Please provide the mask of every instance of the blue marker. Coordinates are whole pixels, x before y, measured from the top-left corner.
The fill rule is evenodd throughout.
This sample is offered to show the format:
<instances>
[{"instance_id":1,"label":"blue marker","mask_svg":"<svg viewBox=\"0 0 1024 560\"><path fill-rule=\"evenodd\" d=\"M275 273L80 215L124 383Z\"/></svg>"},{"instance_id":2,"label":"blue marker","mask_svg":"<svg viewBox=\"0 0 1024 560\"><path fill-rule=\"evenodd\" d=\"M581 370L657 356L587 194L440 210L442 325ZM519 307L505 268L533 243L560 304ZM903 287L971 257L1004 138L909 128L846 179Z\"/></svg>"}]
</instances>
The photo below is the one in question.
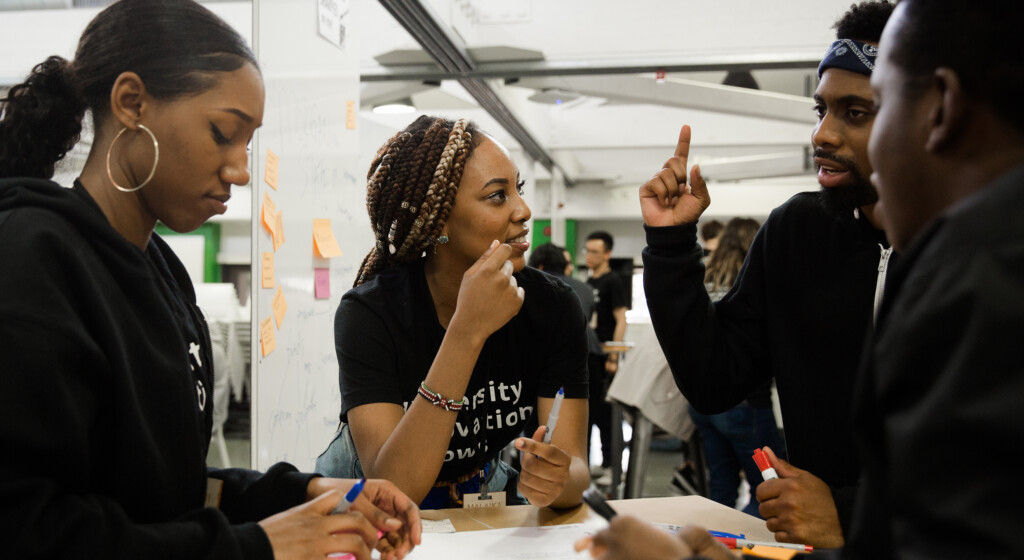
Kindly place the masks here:
<instances>
[{"instance_id":1,"label":"blue marker","mask_svg":"<svg viewBox=\"0 0 1024 560\"><path fill-rule=\"evenodd\" d=\"M553 405L548 418L545 433L542 441L546 444L550 444L554 430L557 424L561 406L564 399L564 388L560 388L555 397Z\"/></svg>"},{"instance_id":2,"label":"blue marker","mask_svg":"<svg viewBox=\"0 0 1024 560\"><path fill-rule=\"evenodd\" d=\"M358 481L338 503L330 513L332 514L339 514L347 512L352 503L356 500L362 491L365 484L365 478L363 478Z\"/></svg>"}]
</instances>

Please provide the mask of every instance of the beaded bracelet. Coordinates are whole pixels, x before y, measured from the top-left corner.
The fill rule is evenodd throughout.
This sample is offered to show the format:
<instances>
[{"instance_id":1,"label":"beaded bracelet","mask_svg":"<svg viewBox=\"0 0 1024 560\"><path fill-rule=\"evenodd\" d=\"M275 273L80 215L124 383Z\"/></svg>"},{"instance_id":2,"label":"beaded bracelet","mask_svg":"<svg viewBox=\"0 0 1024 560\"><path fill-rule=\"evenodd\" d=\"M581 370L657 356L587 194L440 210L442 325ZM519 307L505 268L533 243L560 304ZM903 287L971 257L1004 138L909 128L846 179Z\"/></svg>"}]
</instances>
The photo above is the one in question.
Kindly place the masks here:
<instances>
[{"instance_id":1,"label":"beaded bracelet","mask_svg":"<svg viewBox=\"0 0 1024 560\"><path fill-rule=\"evenodd\" d=\"M419 395L425 398L428 402L445 410L459 412L468 404L468 399L464 397L460 400L446 399L439 393L434 392L425 385L425 382L421 382L418 392Z\"/></svg>"}]
</instances>

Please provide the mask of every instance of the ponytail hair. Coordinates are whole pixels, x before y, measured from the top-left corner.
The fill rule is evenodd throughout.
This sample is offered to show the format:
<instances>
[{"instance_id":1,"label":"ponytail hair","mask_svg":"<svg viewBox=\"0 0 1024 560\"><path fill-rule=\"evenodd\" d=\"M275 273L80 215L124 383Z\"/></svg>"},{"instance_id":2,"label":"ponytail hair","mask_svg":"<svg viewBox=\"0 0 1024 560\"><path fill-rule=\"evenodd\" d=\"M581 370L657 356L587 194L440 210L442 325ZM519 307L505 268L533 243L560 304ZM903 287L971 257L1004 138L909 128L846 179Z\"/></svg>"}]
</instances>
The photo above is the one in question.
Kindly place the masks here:
<instances>
[{"instance_id":1,"label":"ponytail hair","mask_svg":"<svg viewBox=\"0 0 1024 560\"><path fill-rule=\"evenodd\" d=\"M39 177L48 178L53 175L56 162L62 159L79 140L86 104L69 82L69 62L58 56L51 56L45 61L35 66L25 82L14 86L10 89L5 99L0 100L0 177Z\"/></svg>"},{"instance_id":2,"label":"ponytail hair","mask_svg":"<svg viewBox=\"0 0 1024 560\"><path fill-rule=\"evenodd\" d=\"M406 128L389 139L378 151L367 175L367 207L376 244L362 261L354 285L358 286L382 270L420 258L425 250L435 244L450 214L466 163L474 147L482 141L483 136L472 121L462 119L455 121L422 115Z\"/></svg>"},{"instance_id":3,"label":"ponytail hair","mask_svg":"<svg viewBox=\"0 0 1024 560\"><path fill-rule=\"evenodd\" d=\"M24 176L51 178L56 163L78 142L85 110L90 110L96 130L110 114L110 94L116 79L124 72L136 72L153 98L168 101L204 92L217 84L217 73L235 71L247 62L259 69L255 56L240 35L220 18L193 0L118 0L102 11L88 24L80 39L73 63L54 56L35 67L25 82L12 87L6 99L0 100L0 177Z\"/></svg>"}]
</instances>

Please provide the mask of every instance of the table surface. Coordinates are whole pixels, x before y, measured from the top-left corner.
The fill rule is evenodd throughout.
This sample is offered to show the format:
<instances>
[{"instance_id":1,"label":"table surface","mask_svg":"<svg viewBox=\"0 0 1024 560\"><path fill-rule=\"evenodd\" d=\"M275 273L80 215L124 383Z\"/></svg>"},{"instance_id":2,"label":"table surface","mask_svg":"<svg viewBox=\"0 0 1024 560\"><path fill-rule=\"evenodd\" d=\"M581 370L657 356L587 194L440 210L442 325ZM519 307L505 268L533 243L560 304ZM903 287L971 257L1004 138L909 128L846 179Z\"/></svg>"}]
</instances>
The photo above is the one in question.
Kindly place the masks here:
<instances>
[{"instance_id":1,"label":"table surface","mask_svg":"<svg viewBox=\"0 0 1024 560\"><path fill-rule=\"evenodd\" d=\"M712 530L746 534L748 539L774 541L774 536L766 527L764 521L734 509L719 504L701 496L650 498L626 500L612 500L608 503L619 513L633 515L647 521L679 525L695 524ZM596 516L586 505L564 510L532 507L527 505L490 508L427 510L421 512L423 519L436 520L450 519L456 531L471 531L500 528L546 526L579 523Z\"/></svg>"}]
</instances>

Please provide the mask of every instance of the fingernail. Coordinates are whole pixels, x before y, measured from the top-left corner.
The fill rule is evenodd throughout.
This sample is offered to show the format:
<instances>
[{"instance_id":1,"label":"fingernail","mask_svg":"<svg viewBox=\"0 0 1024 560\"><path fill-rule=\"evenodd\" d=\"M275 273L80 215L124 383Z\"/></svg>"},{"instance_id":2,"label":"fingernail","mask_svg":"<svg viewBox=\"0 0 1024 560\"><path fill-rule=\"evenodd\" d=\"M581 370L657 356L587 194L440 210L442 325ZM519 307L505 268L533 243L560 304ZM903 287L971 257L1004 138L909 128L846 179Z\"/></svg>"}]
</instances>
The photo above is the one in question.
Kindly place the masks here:
<instances>
[{"instance_id":1,"label":"fingernail","mask_svg":"<svg viewBox=\"0 0 1024 560\"><path fill-rule=\"evenodd\" d=\"M515 444L516 448L522 449L524 444L523 440L521 439L517 439Z\"/></svg>"}]
</instances>

